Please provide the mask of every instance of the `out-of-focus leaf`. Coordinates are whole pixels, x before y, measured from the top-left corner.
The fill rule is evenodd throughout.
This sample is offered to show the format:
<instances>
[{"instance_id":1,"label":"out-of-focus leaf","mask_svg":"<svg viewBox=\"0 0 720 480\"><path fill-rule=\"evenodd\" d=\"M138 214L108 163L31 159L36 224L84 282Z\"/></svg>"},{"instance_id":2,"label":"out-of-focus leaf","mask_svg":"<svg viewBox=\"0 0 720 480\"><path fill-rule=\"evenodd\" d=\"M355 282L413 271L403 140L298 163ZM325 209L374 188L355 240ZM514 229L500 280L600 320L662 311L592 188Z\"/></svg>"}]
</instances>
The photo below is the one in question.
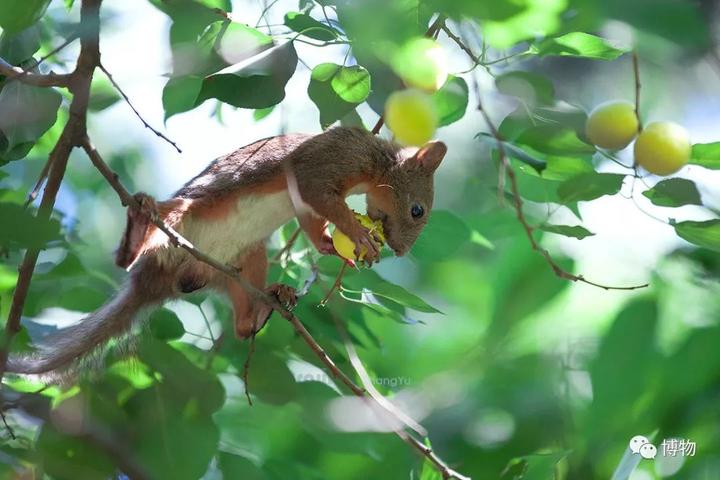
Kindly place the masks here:
<instances>
[{"instance_id":1,"label":"out-of-focus leaf","mask_svg":"<svg viewBox=\"0 0 720 480\"><path fill-rule=\"evenodd\" d=\"M9 34L16 33L28 27L40 19L48 7L50 0L9 0L0 2L0 27Z\"/></svg>"},{"instance_id":2,"label":"out-of-focus leaf","mask_svg":"<svg viewBox=\"0 0 720 480\"><path fill-rule=\"evenodd\" d=\"M707 168L716 170L720 169L720 142L714 142L716 143L702 144L696 144L692 146L691 157L689 163Z\"/></svg>"},{"instance_id":3,"label":"out-of-focus leaf","mask_svg":"<svg viewBox=\"0 0 720 480\"><path fill-rule=\"evenodd\" d=\"M592 1L592 5L588 5L586 0L576 7L582 9L587 7L599 9L607 17L622 21L639 29L665 38L673 42L688 48L700 49L709 45L711 40L707 22L703 15L703 10L693 3L674 0L634 0L630 2L623 0L608 0L601 2ZM655 14L647 15L651 11Z\"/></svg>"},{"instance_id":4,"label":"out-of-focus leaf","mask_svg":"<svg viewBox=\"0 0 720 480\"><path fill-rule=\"evenodd\" d=\"M161 309L156 311L151 315L149 323L149 328L154 337L160 340L173 340L181 337L185 332L185 330L182 323L174 312L166 309Z\"/></svg>"},{"instance_id":5,"label":"out-of-focus leaf","mask_svg":"<svg viewBox=\"0 0 720 480\"><path fill-rule=\"evenodd\" d=\"M60 223L54 219L45 220L36 218L30 211L17 204L0 202L0 237L0 246L16 249L21 248L43 248L49 241L60 239Z\"/></svg>"},{"instance_id":6,"label":"out-of-focus leaf","mask_svg":"<svg viewBox=\"0 0 720 480\"><path fill-rule=\"evenodd\" d=\"M504 470L504 474L500 478L509 480L513 479L524 480L550 480L555 478L556 467L559 462L567 456L568 452L559 452L555 453L539 454L528 455L512 459Z\"/></svg>"},{"instance_id":7,"label":"out-of-focus leaf","mask_svg":"<svg viewBox=\"0 0 720 480\"><path fill-rule=\"evenodd\" d=\"M581 226L555 225L542 225L540 229L547 232L575 238L581 240L589 236L593 236L594 234L585 228Z\"/></svg>"},{"instance_id":8,"label":"out-of-focus leaf","mask_svg":"<svg viewBox=\"0 0 720 480\"><path fill-rule=\"evenodd\" d=\"M568 156L575 154L590 154L595 152L595 148L579 139L575 131L558 125L538 125L538 126L530 128L521 133L514 143L527 145L540 152L552 155Z\"/></svg>"},{"instance_id":9,"label":"out-of-focus leaf","mask_svg":"<svg viewBox=\"0 0 720 480\"><path fill-rule=\"evenodd\" d=\"M685 221L676 223L673 225L678 236L693 244L716 251L720 251L720 220L714 219L705 221Z\"/></svg>"},{"instance_id":10,"label":"out-of-focus leaf","mask_svg":"<svg viewBox=\"0 0 720 480\"><path fill-rule=\"evenodd\" d=\"M11 64L18 65L32 58L33 54L40 48L40 36L37 26L31 26L19 32L12 34L6 31L0 34L0 57Z\"/></svg>"},{"instance_id":11,"label":"out-of-focus leaf","mask_svg":"<svg viewBox=\"0 0 720 480\"><path fill-rule=\"evenodd\" d=\"M292 43L288 42L265 51L231 69L206 77L203 81L196 103L199 104L210 98L214 98L237 107L248 108L266 108L281 102L285 96L284 88L288 81L295 71L297 60L297 55Z\"/></svg>"},{"instance_id":12,"label":"out-of-focus leaf","mask_svg":"<svg viewBox=\"0 0 720 480\"><path fill-rule=\"evenodd\" d=\"M555 99L555 91L552 82L546 77L537 73L518 70L504 73L495 79L496 86L499 91L504 94L517 97L531 105L550 105L554 103Z\"/></svg>"},{"instance_id":13,"label":"out-of-focus leaf","mask_svg":"<svg viewBox=\"0 0 720 480\"><path fill-rule=\"evenodd\" d=\"M56 122L57 112L62 100L62 96L55 89L30 86L17 81L6 84L0 93L0 128L3 132L8 142L8 150L29 142L34 142Z\"/></svg>"},{"instance_id":14,"label":"out-of-focus leaf","mask_svg":"<svg viewBox=\"0 0 720 480\"><path fill-rule=\"evenodd\" d=\"M322 41L330 41L338 38L338 33L333 27L319 21L307 14L296 12L286 12L284 19L284 24L294 31L311 38Z\"/></svg>"},{"instance_id":15,"label":"out-of-focus leaf","mask_svg":"<svg viewBox=\"0 0 720 480\"><path fill-rule=\"evenodd\" d=\"M613 195L618 193L622 186L625 175L617 174L589 172L580 174L565 181L559 186L557 192L559 197L563 203L594 200L605 195Z\"/></svg>"},{"instance_id":16,"label":"out-of-focus leaf","mask_svg":"<svg viewBox=\"0 0 720 480\"><path fill-rule=\"evenodd\" d=\"M166 120L173 115L190 110L196 106L196 101L202 87L203 81L202 77L194 76L183 76L185 77L171 78L165 86L162 95L162 99Z\"/></svg>"},{"instance_id":17,"label":"out-of-focus leaf","mask_svg":"<svg viewBox=\"0 0 720 480\"><path fill-rule=\"evenodd\" d=\"M652 381L651 372L655 371L661 358L656 348L655 339L658 313L656 303L649 299L641 299L631 303L619 314L608 332L604 337L590 368L593 390L593 402L589 411L587 420L592 434L590 441L611 435L638 415L648 415L653 406L646 406L642 409L635 408L642 399ZM617 411L627 411L627 415L617 415Z\"/></svg>"},{"instance_id":18,"label":"out-of-focus leaf","mask_svg":"<svg viewBox=\"0 0 720 480\"><path fill-rule=\"evenodd\" d=\"M90 98L88 108L92 111L101 111L111 106L120 100L120 96L108 79L95 75L93 78Z\"/></svg>"},{"instance_id":19,"label":"out-of-focus leaf","mask_svg":"<svg viewBox=\"0 0 720 480\"><path fill-rule=\"evenodd\" d=\"M573 32L557 37L546 39L531 47L531 52L541 56L566 56L577 57L601 60L613 60L626 52L625 49L616 48L609 44L607 40L600 37L582 32Z\"/></svg>"},{"instance_id":20,"label":"out-of-focus leaf","mask_svg":"<svg viewBox=\"0 0 720 480\"><path fill-rule=\"evenodd\" d=\"M255 464L245 457L224 452L220 452L218 458L219 468L223 475L223 478L228 479L232 478L248 480L266 480L267 476Z\"/></svg>"},{"instance_id":21,"label":"out-of-focus leaf","mask_svg":"<svg viewBox=\"0 0 720 480\"><path fill-rule=\"evenodd\" d=\"M466 81L460 77L450 76L443 86L431 96L435 105L438 116L438 126L445 126L461 119L465 114L468 102L468 87Z\"/></svg>"},{"instance_id":22,"label":"out-of-focus leaf","mask_svg":"<svg viewBox=\"0 0 720 480\"><path fill-rule=\"evenodd\" d=\"M428 222L411 250L414 257L422 261L440 261L449 258L471 239L472 232L465 222L448 210L436 210L431 213Z\"/></svg>"},{"instance_id":23,"label":"out-of-focus leaf","mask_svg":"<svg viewBox=\"0 0 720 480\"><path fill-rule=\"evenodd\" d=\"M370 92L370 75L363 67L357 66L346 67L332 63L322 63L315 67L312 72L310 83L308 87L308 95L318 108L320 112L320 121L323 128L342 118L365 100Z\"/></svg>"},{"instance_id":24,"label":"out-of-focus leaf","mask_svg":"<svg viewBox=\"0 0 720 480\"><path fill-rule=\"evenodd\" d=\"M38 437L36 448L40 455L40 461L44 471L55 478L64 479L78 479L87 480L94 479L111 478L115 472L116 468L113 462L100 447L91 442L60 433L51 422L45 422ZM82 412L75 412L78 422L82 422Z\"/></svg>"},{"instance_id":25,"label":"out-of-focus leaf","mask_svg":"<svg viewBox=\"0 0 720 480\"><path fill-rule=\"evenodd\" d=\"M567 6L567 2L563 0L531 0L516 3L524 9L510 18L500 21L491 21L483 22L483 36L489 44L499 49L510 48L521 41L550 35L558 31L562 24L561 15ZM498 4L511 2L495 2L494 6Z\"/></svg>"},{"instance_id":26,"label":"out-of-focus leaf","mask_svg":"<svg viewBox=\"0 0 720 480\"><path fill-rule=\"evenodd\" d=\"M274 106L270 107L260 109L256 109L253 113L253 117L254 121L258 122L266 117L271 114L274 109Z\"/></svg>"},{"instance_id":27,"label":"out-of-focus leaf","mask_svg":"<svg viewBox=\"0 0 720 480\"><path fill-rule=\"evenodd\" d=\"M681 178L671 178L659 182L652 188L643 192L643 195L650 199L653 204L666 207L677 207L685 205L702 205L700 194L694 182Z\"/></svg>"}]
</instances>

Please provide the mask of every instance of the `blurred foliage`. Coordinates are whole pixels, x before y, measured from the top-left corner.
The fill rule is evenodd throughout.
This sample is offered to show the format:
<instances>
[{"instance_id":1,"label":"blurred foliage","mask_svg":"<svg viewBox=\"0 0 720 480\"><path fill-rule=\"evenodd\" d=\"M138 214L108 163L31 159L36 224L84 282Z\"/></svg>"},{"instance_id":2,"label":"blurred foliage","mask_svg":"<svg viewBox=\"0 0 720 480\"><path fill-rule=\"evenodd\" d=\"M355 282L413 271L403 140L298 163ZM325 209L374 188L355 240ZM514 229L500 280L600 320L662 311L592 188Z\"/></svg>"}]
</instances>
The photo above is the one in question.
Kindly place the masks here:
<instances>
[{"instance_id":1,"label":"blurred foliage","mask_svg":"<svg viewBox=\"0 0 720 480\"><path fill-rule=\"evenodd\" d=\"M376 387L427 427L434 450L454 468L474 478L533 479L598 479L627 478L636 467L648 478L720 478L720 355L716 354L720 339L720 225L716 210L692 179L682 176L660 180L624 164L616 153L598 150L584 138L585 111L562 96L549 72L564 65L590 70L594 62L624 61L633 48L657 62L693 61L714 51L711 28L718 18L714 3L668 0L303 0L281 12L282 29L256 28L230 0L148 0L167 17L172 65L161 99L166 119L211 101L255 110L254 121L262 120L291 93L317 106L319 127L375 121L363 105L381 114L386 97L403 86L395 64L404 44L423 35L439 14L473 54L471 71L455 72L433 96L441 127L472 116L476 146L498 164L498 140L485 132L472 91L479 68L494 78L493 88L514 107L497 124L538 239L549 233L580 240L598 234L583 226L578 204L636 189L657 207L696 206L709 215L697 220L671 218L668 222L686 242L653 271L652 288L632 294L605 328L564 345L542 320L544 312L556 312L577 288L558 278L528 243L510 209L497 207L496 192L486 188L498 174L475 164L438 190L455 192L461 199L435 212L407 259L345 274L341 288L325 306L319 306L342 266L337 258L320 258L301 235L289 253L272 262L270 279L301 287L316 266L320 275L295 312L343 371L354 375L334 320L343 321ZM4 375L4 411L16 438L5 428L0 453L0 478L121 479L135 466L154 479L277 479L442 478L429 462L408 449L362 404L353 404L290 325L276 315L256 339L247 377L243 376L251 345L234 339L226 301L210 293L197 293L152 313L130 342L120 341L82 374L59 383ZM24 329L14 338L13 351L30 349L57 328L40 320L50 308L89 313L107 301L122 279L95 245L77 233L78 222L94 221L55 215L48 221L37 220L24 198L68 117L66 93L0 77L0 314L7 315L24 248L45 248L24 311ZM70 37L81 1L7 0L0 2L0 58L38 73L73 68L52 56L38 66L38 60ZM641 433L655 440L684 437L697 443L697 456L683 458L676 473L664 474L658 459L626 464L628 439ZM345 59L312 64L306 91L285 92L289 80L300 71L297 44L346 48ZM110 193L96 173L73 166L64 185L78 198L103 199ZM98 72L93 82L90 117L121 100L111 83ZM691 164L699 169L720 170L720 142L693 145ZM129 188L142 151L113 152L112 165ZM605 291L584 289L585 316L563 318L563 328L571 329L589 319ZM637 43L625 44L604 36L608 22L623 22ZM704 322L678 327L677 312L701 310ZM296 225L285 226L271 242L271 258L289 238ZM554 224L544 209L567 210L575 225ZM454 56L466 53L441 31ZM559 257L558 265L572 272L574 261ZM682 331L668 347L667 329ZM268 1L266 11L283 7Z\"/></svg>"}]
</instances>

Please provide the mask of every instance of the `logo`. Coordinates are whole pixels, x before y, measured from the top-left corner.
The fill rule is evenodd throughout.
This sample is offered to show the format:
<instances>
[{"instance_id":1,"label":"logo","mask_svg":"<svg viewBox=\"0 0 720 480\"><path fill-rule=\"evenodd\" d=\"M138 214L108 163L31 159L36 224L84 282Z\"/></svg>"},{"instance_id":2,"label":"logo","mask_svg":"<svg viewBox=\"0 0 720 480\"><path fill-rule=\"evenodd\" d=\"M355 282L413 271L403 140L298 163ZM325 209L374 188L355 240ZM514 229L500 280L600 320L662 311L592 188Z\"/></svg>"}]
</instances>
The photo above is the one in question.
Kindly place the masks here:
<instances>
[{"instance_id":1,"label":"logo","mask_svg":"<svg viewBox=\"0 0 720 480\"><path fill-rule=\"evenodd\" d=\"M669 456L673 457L678 456L695 456L696 450L696 443L687 439L664 439L661 444L661 455L665 457ZM644 459L654 459L658 452L657 447L649 441L647 437L640 435L636 435L630 439L629 448L633 455L639 455Z\"/></svg>"}]
</instances>

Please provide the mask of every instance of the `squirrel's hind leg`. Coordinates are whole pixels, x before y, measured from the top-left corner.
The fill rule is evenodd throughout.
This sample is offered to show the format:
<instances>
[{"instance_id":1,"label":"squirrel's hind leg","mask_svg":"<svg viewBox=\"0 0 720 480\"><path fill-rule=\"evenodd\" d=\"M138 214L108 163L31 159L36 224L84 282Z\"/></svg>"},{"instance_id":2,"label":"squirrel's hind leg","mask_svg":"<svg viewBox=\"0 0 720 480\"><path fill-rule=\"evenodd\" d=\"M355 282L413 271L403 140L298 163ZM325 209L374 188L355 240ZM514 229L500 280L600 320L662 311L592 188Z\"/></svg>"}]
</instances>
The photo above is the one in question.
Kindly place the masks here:
<instances>
[{"instance_id":1,"label":"squirrel's hind leg","mask_svg":"<svg viewBox=\"0 0 720 480\"><path fill-rule=\"evenodd\" d=\"M272 308L265 304L252 298L239 284L230 278L226 278L224 282L224 288L233 305L235 330L236 336L243 339L248 338L262 329L272 312ZM240 274L253 286L275 297L288 308L294 307L296 302L296 296L293 288L282 284L275 284L265 287L268 265L267 255L264 243L259 243L245 251L235 264L241 270Z\"/></svg>"}]
</instances>

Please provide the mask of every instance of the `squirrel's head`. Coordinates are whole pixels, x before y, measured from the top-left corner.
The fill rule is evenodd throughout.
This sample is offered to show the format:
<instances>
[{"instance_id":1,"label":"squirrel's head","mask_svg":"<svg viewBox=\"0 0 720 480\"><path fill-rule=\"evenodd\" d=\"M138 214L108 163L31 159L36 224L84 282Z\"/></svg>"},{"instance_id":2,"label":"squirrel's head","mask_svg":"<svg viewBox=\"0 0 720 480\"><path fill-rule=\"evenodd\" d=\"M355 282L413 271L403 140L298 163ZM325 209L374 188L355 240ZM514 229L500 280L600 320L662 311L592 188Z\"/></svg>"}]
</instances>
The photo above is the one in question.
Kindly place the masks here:
<instances>
[{"instance_id":1,"label":"squirrel's head","mask_svg":"<svg viewBox=\"0 0 720 480\"><path fill-rule=\"evenodd\" d=\"M437 141L428 143L419 149L403 149L398 151L398 163L388 174L381 184L371 186L367 196L367 215L374 220L381 220L388 246L399 256L405 254L413 245L426 223L432 207L434 191L433 180L434 174L445 155L448 147L442 142Z\"/></svg>"}]
</instances>

